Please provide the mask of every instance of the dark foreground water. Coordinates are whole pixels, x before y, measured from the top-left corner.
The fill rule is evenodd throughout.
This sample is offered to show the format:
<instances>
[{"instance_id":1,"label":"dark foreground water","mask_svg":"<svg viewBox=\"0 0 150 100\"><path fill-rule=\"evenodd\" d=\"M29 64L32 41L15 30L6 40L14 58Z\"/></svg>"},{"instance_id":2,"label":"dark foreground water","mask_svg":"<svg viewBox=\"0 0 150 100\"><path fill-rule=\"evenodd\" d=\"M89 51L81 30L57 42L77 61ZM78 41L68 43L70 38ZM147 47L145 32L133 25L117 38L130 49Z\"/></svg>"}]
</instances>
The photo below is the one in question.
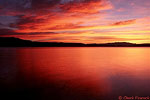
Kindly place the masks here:
<instances>
[{"instance_id":1,"label":"dark foreground water","mask_svg":"<svg viewBox=\"0 0 150 100\"><path fill-rule=\"evenodd\" d=\"M94 47L65 47L55 48L48 48L0 48L0 93L1 97L5 97L5 100L11 97L17 100L119 100L118 97L121 96L127 100L132 100L126 97L126 96L134 98L137 96L141 97L145 97L150 96L150 48L132 48L124 47L120 48Z\"/></svg>"}]
</instances>

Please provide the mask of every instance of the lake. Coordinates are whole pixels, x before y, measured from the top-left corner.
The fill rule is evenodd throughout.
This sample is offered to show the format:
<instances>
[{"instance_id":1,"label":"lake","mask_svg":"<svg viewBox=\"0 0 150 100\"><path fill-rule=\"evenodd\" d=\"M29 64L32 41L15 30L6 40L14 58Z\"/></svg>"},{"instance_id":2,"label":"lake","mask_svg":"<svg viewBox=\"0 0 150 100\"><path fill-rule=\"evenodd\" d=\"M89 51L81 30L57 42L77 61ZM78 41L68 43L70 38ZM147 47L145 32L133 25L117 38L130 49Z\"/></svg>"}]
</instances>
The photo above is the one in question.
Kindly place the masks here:
<instances>
[{"instance_id":1,"label":"lake","mask_svg":"<svg viewBox=\"0 0 150 100\"><path fill-rule=\"evenodd\" d=\"M150 48L126 47L40 47L26 47L18 48L0 48L0 95L5 97L6 100L9 97L14 98L20 100L78 100L118 100L129 99L140 97L146 97L150 96Z\"/></svg>"}]
</instances>

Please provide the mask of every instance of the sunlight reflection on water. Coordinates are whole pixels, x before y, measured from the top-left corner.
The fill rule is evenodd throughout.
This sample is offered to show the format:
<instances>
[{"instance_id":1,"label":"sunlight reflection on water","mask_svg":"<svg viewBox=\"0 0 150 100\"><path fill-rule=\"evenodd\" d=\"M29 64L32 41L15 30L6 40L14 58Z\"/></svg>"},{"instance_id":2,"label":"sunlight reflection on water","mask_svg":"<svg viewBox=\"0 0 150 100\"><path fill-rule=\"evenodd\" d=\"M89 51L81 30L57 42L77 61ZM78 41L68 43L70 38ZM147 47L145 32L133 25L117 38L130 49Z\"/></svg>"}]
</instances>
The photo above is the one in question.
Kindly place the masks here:
<instances>
[{"instance_id":1,"label":"sunlight reflection on water","mask_svg":"<svg viewBox=\"0 0 150 100\"><path fill-rule=\"evenodd\" d=\"M13 96L18 98L22 98L22 97L35 99L46 100L52 99L55 100L117 100L119 96L148 96L150 91L150 86L149 88L150 80L150 72L149 74L150 68L150 48L139 48L123 47L119 48L107 47L64 47L56 48L50 47L52 48L0 48L0 83L1 93L9 95L13 95ZM20 97L17 96L19 93Z\"/></svg>"}]
</instances>

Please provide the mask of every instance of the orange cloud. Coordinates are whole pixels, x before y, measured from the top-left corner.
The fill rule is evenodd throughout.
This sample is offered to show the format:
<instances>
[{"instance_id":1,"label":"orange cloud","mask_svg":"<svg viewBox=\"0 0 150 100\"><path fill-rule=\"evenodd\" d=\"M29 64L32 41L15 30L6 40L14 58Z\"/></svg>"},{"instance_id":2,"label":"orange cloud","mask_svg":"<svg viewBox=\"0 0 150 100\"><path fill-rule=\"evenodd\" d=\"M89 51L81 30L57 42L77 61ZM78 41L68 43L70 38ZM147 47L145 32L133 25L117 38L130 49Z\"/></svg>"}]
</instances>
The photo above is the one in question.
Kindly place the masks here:
<instances>
[{"instance_id":1,"label":"orange cloud","mask_svg":"<svg viewBox=\"0 0 150 100\"><path fill-rule=\"evenodd\" d=\"M59 4L55 6L49 8L48 6L44 7L44 11L39 10L39 13L37 9L35 13L32 9L31 12L32 13L26 13L28 14L24 16L20 16L19 15L20 19L16 25L13 26L19 27L18 28L17 32L27 32L25 33L32 32L42 32L58 30L59 31L65 29L63 30L70 29L77 29L83 26L84 27L82 24L86 22L100 18L99 16L96 16L96 14L100 14L101 15L100 11L105 10L112 9L112 5L106 0L81 0L77 1L73 0L74 1L66 2L68 3ZM39 4L34 4L35 8L38 9L39 8L36 8L38 5ZM84 25L87 26L89 25Z\"/></svg>"},{"instance_id":2,"label":"orange cloud","mask_svg":"<svg viewBox=\"0 0 150 100\"><path fill-rule=\"evenodd\" d=\"M121 8L120 9L120 5L118 7L114 7L117 9L113 9L113 5L108 1L110 0L20 0L16 0L20 2L23 1L31 1L26 3L25 2L26 6L20 6L21 9L13 9L6 12L5 11L5 15L8 15L15 16L17 19L16 23L11 23L10 26L14 30L0 30L4 33L0 33L0 36L11 36L18 37L24 39L28 39L45 41L66 42L73 42L94 43L102 43L119 41L134 42L136 41L137 43L144 42L149 42L147 37L149 37L150 29L150 24L148 23L147 23L150 19L149 17L137 17L128 15L126 11L129 9L125 8ZM124 0L120 0L116 2L118 3L123 2L124 5L125 1ZM118 9L119 7L118 11L114 11ZM122 13L122 10L126 10L124 11ZM119 14L124 14L120 16ZM121 17L124 16L125 14L125 17ZM61 2L64 1L66 2Z\"/></svg>"},{"instance_id":3,"label":"orange cloud","mask_svg":"<svg viewBox=\"0 0 150 100\"><path fill-rule=\"evenodd\" d=\"M65 23L67 19L64 18L64 20L57 20L51 21L54 23L51 25L48 24L50 23L44 23L44 25L42 26L38 26L40 27L35 30L34 31L31 23L31 26L28 24L27 27L31 27L31 30L28 28L24 28L26 29L22 31L22 30L17 31L20 32L39 32L37 31L46 32L52 32L67 31L77 31L90 30L101 29L99 30L106 29L112 29L122 27L128 26L134 24L136 20L129 20L125 21L115 22L112 24L108 25L104 25L90 26L83 26L79 25L82 23L76 23L74 24L70 22L71 23ZM68 22L70 21L68 18ZM41 29L44 28L44 30ZM89 19L84 19L87 20ZM25 27L27 26L22 26ZM73 16L72 18L74 18Z\"/></svg>"},{"instance_id":4,"label":"orange cloud","mask_svg":"<svg viewBox=\"0 0 150 100\"><path fill-rule=\"evenodd\" d=\"M144 42L146 43L150 43L149 38L145 35L137 35L139 36L131 35L117 35L119 36L115 35L100 35L102 34L97 35L81 34L83 35L73 34L63 34L59 35L56 35L48 37L45 37L45 39L40 39L37 41L42 41L42 42L46 41L57 42L71 42L75 43L73 42L78 43L78 42L85 43L101 43L116 42L125 42L140 43Z\"/></svg>"},{"instance_id":5,"label":"orange cloud","mask_svg":"<svg viewBox=\"0 0 150 100\"><path fill-rule=\"evenodd\" d=\"M113 8L112 7L112 5L107 2L103 0L102 1L98 0L82 0L84 1L80 3L76 2L71 2L67 4L61 5L60 4L60 8L70 13L83 13L88 14L97 13L102 10L105 10Z\"/></svg>"}]
</instances>

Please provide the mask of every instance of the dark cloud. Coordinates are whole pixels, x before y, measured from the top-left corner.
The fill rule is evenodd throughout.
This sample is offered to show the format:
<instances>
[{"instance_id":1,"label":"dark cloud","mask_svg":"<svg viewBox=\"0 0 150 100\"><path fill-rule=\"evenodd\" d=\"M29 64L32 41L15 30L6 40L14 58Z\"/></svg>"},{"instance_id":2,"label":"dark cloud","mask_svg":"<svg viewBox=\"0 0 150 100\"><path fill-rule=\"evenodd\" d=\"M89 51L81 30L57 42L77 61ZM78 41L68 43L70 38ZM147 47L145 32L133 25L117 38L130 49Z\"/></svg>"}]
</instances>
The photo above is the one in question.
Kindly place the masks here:
<instances>
[{"instance_id":1,"label":"dark cloud","mask_svg":"<svg viewBox=\"0 0 150 100\"><path fill-rule=\"evenodd\" d=\"M0 36L5 35L9 35L15 33L14 31L10 29L0 28Z\"/></svg>"},{"instance_id":2,"label":"dark cloud","mask_svg":"<svg viewBox=\"0 0 150 100\"><path fill-rule=\"evenodd\" d=\"M6 36L10 35L8 36L19 35L46 35L53 34L57 34L59 33L51 32L38 32L24 33L18 33L11 29L1 28L0 29L0 36Z\"/></svg>"},{"instance_id":3,"label":"dark cloud","mask_svg":"<svg viewBox=\"0 0 150 100\"><path fill-rule=\"evenodd\" d=\"M132 20L121 21L113 23L112 25L117 26L121 25L125 25L134 24L136 21L136 19L132 19Z\"/></svg>"},{"instance_id":4,"label":"dark cloud","mask_svg":"<svg viewBox=\"0 0 150 100\"><path fill-rule=\"evenodd\" d=\"M0 10L3 10L0 12L0 16L2 14L12 15L16 15L28 13L32 13L45 12L49 11L54 7L55 7L63 2L61 1L63 0L1 0L0 3ZM69 0L65 0L67 1ZM72 0L74 1L76 0Z\"/></svg>"},{"instance_id":5,"label":"dark cloud","mask_svg":"<svg viewBox=\"0 0 150 100\"><path fill-rule=\"evenodd\" d=\"M1 23L0 24L0 28L3 27L5 26Z\"/></svg>"},{"instance_id":6,"label":"dark cloud","mask_svg":"<svg viewBox=\"0 0 150 100\"><path fill-rule=\"evenodd\" d=\"M17 16L19 19L15 26L19 28L18 29L22 30L26 29L31 30L36 30L40 28L40 26L46 26L46 29L64 29L68 27L69 29L73 28L80 27L80 25L76 23L71 23L67 21L66 19L69 17L72 18L72 17L74 18L76 17L77 19L81 18L85 16L88 16L92 14L99 13L100 10L108 9L112 8L110 7L112 6L102 3L107 0L32 0L31 3L31 8L24 12L26 14L21 15L17 15ZM66 21L67 22L63 22L63 20L66 20ZM44 30L44 27L43 29L40 30ZM53 26L50 25L52 25L53 23ZM47 25L48 23L49 25ZM76 25L78 26L75 26ZM47 27L48 26L50 27Z\"/></svg>"},{"instance_id":7,"label":"dark cloud","mask_svg":"<svg viewBox=\"0 0 150 100\"><path fill-rule=\"evenodd\" d=\"M36 25L32 25L34 24L42 22L44 19L40 18L36 18L36 16L26 16L22 15L24 16L19 16L19 19L17 23L12 26L19 28L20 29L27 29L25 28L32 29L36 29L37 26ZM27 24L27 25L26 26L26 24Z\"/></svg>"},{"instance_id":8,"label":"dark cloud","mask_svg":"<svg viewBox=\"0 0 150 100\"><path fill-rule=\"evenodd\" d=\"M0 8L2 5L2 9L3 11L0 15L7 15L16 17L17 20L13 23L9 23L8 27L14 28L17 29L12 31L10 30L6 31L2 30L1 31L0 35L26 35L28 32L28 35L44 34L46 34L42 32L48 32L46 33L51 34L51 30L72 29L80 28L84 27L87 28L85 26L81 26L81 20L83 21L84 16L91 16L91 14L99 13L100 10L109 9L112 7L108 4L102 3L108 0L7 0L5 0L0 1ZM71 22L75 20L77 21L73 23ZM45 30L47 31L42 31Z\"/></svg>"},{"instance_id":9,"label":"dark cloud","mask_svg":"<svg viewBox=\"0 0 150 100\"><path fill-rule=\"evenodd\" d=\"M32 9L36 10L37 9L46 9L44 8L48 9L46 8L51 8L55 6L61 2L61 0L31 0L31 5Z\"/></svg>"},{"instance_id":10,"label":"dark cloud","mask_svg":"<svg viewBox=\"0 0 150 100\"><path fill-rule=\"evenodd\" d=\"M90 14L94 13L98 13L100 9L102 10L103 9L107 9L111 7L110 5L107 6L103 4L103 1L105 0L75 0L77 1L74 0L72 1L71 1L66 4L64 4L60 5L60 8L65 11L67 12L76 13Z\"/></svg>"},{"instance_id":11,"label":"dark cloud","mask_svg":"<svg viewBox=\"0 0 150 100\"><path fill-rule=\"evenodd\" d=\"M30 8L31 6L31 0L1 0L0 3L1 10L0 15L13 15L23 13L22 11L26 11L25 10Z\"/></svg>"}]
</instances>

